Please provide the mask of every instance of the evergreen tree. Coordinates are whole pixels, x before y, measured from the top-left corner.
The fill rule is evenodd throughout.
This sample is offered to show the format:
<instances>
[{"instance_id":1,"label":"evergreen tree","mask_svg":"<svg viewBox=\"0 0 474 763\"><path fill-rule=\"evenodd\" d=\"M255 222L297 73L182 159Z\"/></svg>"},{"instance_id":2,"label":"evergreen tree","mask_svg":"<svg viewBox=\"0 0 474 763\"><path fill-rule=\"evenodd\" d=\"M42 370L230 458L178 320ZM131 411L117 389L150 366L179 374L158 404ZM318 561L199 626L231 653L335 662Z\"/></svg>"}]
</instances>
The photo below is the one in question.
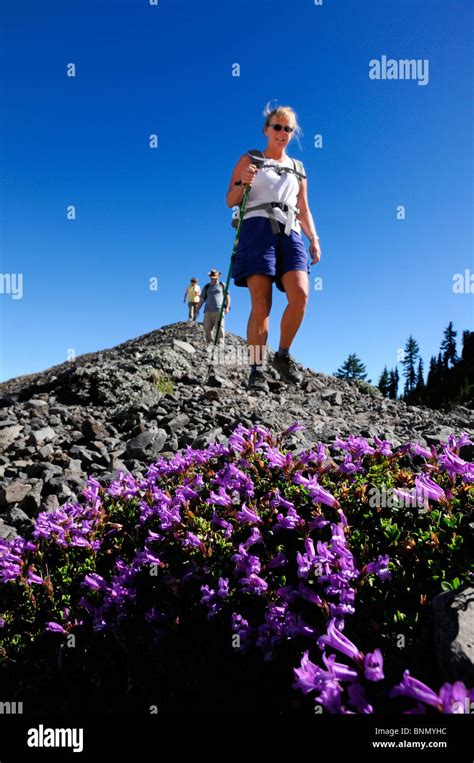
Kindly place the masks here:
<instances>
[{"instance_id":1,"label":"evergreen tree","mask_svg":"<svg viewBox=\"0 0 474 763\"><path fill-rule=\"evenodd\" d=\"M395 366L395 369L390 371L389 376L389 399L397 399L399 379L398 369Z\"/></svg>"},{"instance_id":2,"label":"evergreen tree","mask_svg":"<svg viewBox=\"0 0 474 763\"><path fill-rule=\"evenodd\" d=\"M405 356L401 364L405 367L403 372L406 380L404 391L405 396L407 397L414 391L416 380L416 372L415 367L419 352L419 346L415 339L410 335L405 347Z\"/></svg>"},{"instance_id":3,"label":"evergreen tree","mask_svg":"<svg viewBox=\"0 0 474 763\"><path fill-rule=\"evenodd\" d=\"M424 366L422 358L419 358L418 366L417 371L417 376L415 390L415 399L418 404L425 404L425 392L426 390L423 376Z\"/></svg>"},{"instance_id":4,"label":"evergreen tree","mask_svg":"<svg viewBox=\"0 0 474 763\"><path fill-rule=\"evenodd\" d=\"M444 332L444 338L440 347L443 354L443 362L446 368L447 368L451 362L451 366L454 366L458 360L456 348L456 340L457 332L454 330L452 321L450 322Z\"/></svg>"},{"instance_id":5,"label":"evergreen tree","mask_svg":"<svg viewBox=\"0 0 474 763\"><path fill-rule=\"evenodd\" d=\"M390 381L389 374L386 366L385 366L381 375L380 376L378 384L378 388L381 392L384 397L389 397L389 393Z\"/></svg>"},{"instance_id":6,"label":"evergreen tree","mask_svg":"<svg viewBox=\"0 0 474 763\"><path fill-rule=\"evenodd\" d=\"M350 380L359 379L364 379L367 375L365 366L356 355L355 353L352 353L338 370L334 374L336 377Z\"/></svg>"},{"instance_id":7,"label":"evergreen tree","mask_svg":"<svg viewBox=\"0 0 474 763\"><path fill-rule=\"evenodd\" d=\"M427 380L427 387L430 387L433 383L436 378L437 370L437 363L436 358L435 356L431 356L430 361L430 365Z\"/></svg>"}]
</instances>

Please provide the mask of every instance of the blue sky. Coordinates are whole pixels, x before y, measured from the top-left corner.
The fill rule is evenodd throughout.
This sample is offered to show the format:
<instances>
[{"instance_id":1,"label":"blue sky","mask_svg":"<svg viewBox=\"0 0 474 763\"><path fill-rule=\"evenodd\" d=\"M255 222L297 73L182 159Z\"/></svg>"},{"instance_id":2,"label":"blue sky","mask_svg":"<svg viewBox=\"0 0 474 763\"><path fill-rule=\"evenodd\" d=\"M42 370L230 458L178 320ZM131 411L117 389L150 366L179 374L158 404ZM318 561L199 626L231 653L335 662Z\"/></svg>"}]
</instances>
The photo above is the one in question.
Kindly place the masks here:
<instances>
[{"instance_id":1,"label":"blue sky","mask_svg":"<svg viewBox=\"0 0 474 763\"><path fill-rule=\"evenodd\" d=\"M358 354L375 383L384 365L392 368L410 333L418 340L425 366L438 350L445 326L452 320L460 338L463 329L474 329L472 293L453 294L453 275L473 270L472 0L324 0L320 7L311 0L241 0L237 3L208 0L159 0L155 7L143 0L25 0L3 9L1 26L0 171L0 272L23 275L22 299L1 292L1 380L37 371L66 360L71 349L78 354L107 348L188 316L182 301L188 279L195 274L205 284L209 267L218 267L226 278L234 235L224 198L234 163L247 148L265 148L262 111L269 98L295 109L304 132L300 147L293 140L288 153L303 161L307 171L309 199L322 245L322 261L311 268L311 279L322 277L323 291L312 289L305 320L290 350L301 363L332 374L352 352ZM369 79L369 60L387 58L429 61L426 86L413 79ZM226 329L244 337L249 310L249 293L230 284L233 307ZM268 344L275 349L286 296L275 289ZM149 148L149 134L158 134L158 149ZM76 220L66 219L66 208L76 206ZM76 77L66 77L67 64L75 63ZM323 135L323 148L314 148L315 134ZM397 205L405 206L405 220L397 219ZM158 290L150 291L148 279L158 278ZM240 77L231 76L234 63L240 63Z\"/></svg>"}]
</instances>

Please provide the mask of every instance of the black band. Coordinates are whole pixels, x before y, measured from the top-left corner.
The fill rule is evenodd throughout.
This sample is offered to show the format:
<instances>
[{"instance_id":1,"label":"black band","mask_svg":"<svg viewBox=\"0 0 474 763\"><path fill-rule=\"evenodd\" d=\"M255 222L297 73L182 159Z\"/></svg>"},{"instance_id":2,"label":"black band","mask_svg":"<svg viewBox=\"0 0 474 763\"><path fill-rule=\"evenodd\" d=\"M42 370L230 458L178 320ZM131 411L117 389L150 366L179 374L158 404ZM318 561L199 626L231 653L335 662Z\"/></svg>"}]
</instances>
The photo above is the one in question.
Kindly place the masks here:
<instances>
[{"instance_id":1,"label":"black band","mask_svg":"<svg viewBox=\"0 0 474 763\"><path fill-rule=\"evenodd\" d=\"M238 181L235 181L234 185L238 186L242 185L242 180Z\"/></svg>"}]
</instances>

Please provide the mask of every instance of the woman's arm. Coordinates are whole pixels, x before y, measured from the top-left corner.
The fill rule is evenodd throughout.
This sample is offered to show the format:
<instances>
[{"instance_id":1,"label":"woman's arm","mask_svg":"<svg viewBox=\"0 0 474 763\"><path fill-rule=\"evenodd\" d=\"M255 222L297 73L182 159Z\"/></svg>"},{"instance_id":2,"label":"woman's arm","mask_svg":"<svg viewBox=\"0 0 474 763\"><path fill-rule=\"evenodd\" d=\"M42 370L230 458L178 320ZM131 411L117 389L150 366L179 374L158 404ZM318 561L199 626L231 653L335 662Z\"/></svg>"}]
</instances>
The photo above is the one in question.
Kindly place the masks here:
<instances>
[{"instance_id":1,"label":"woman's arm","mask_svg":"<svg viewBox=\"0 0 474 763\"><path fill-rule=\"evenodd\" d=\"M303 231L310 241L310 252L313 256L312 265L319 261L321 254L319 243L319 238L317 234L313 217L310 210L307 195L307 181L304 177L301 184L297 205L300 211L298 217Z\"/></svg>"},{"instance_id":2,"label":"woman's arm","mask_svg":"<svg viewBox=\"0 0 474 763\"><path fill-rule=\"evenodd\" d=\"M247 184L252 185L255 175L258 170L256 166L251 163L248 154L244 154L240 158L236 165L232 174L228 189L226 196L226 203L228 207L238 206L242 200L244 191L243 185L235 185L235 182L242 181Z\"/></svg>"}]
</instances>

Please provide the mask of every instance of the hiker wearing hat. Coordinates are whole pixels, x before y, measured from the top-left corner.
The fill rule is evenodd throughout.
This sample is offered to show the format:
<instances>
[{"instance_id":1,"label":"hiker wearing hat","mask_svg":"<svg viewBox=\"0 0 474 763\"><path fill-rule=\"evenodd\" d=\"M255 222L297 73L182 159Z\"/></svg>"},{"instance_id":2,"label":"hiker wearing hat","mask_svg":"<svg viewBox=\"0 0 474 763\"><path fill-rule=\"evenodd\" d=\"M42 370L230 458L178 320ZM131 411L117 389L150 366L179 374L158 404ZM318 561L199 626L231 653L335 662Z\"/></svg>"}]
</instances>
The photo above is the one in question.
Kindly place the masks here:
<instances>
[{"instance_id":1,"label":"hiker wearing hat","mask_svg":"<svg viewBox=\"0 0 474 763\"><path fill-rule=\"evenodd\" d=\"M212 268L208 273L211 280L203 288L200 300L197 309L198 314L202 304L206 303L204 311L204 319L203 323L206 341L209 344L213 342L213 329L217 326L221 309L223 304L223 300L225 289L225 284L218 279L222 272ZM222 345L224 344L225 333L224 326L224 315L222 315L217 341ZM230 310L230 295L227 293L224 311L227 314Z\"/></svg>"},{"instance_id":2,"label":"hiker wearing hat","mask_svg":"<svg viewBox=\"0 0 474 763\"><path fill-rule=\"evenodd\" d=\"M226 197L228 208L240 205L244 195L244 185L250 186L232 271L235 285L250 289L251 309L247 330L247 342L252 351L253 361L248 382L249 387L259 386L268 390L261 360L265 353L274 281L278 290L285 292L288 303L281 320L279 348L272 360L274 366L285 380L298 384L302 378L288 351L304 317L309 293L309 271L308 258L301 232L301 228L310 241L311 265L319 261L321 252L313 218L308 205L306 176L302 162L288 157L286 149L293 136L302 132L292 107L278 107L271 110L267 103L263 132L267 139L267 147L262 151L254 149L241 156L233 171Z\"/></svg>"},{"instance_id":3,"label":"hiker wearing hat","mask_svg":"<svg viewBox=\"0 0 474 763\"><path fill-rule=\"evenodd\" d=\"M197 311L199 300L201 294L201 290L198 284L198 278L191 278L190 284L186 289L183 302L188 302L188 319L195 322L197 317Z\"/></svg>"}]
</instances>

